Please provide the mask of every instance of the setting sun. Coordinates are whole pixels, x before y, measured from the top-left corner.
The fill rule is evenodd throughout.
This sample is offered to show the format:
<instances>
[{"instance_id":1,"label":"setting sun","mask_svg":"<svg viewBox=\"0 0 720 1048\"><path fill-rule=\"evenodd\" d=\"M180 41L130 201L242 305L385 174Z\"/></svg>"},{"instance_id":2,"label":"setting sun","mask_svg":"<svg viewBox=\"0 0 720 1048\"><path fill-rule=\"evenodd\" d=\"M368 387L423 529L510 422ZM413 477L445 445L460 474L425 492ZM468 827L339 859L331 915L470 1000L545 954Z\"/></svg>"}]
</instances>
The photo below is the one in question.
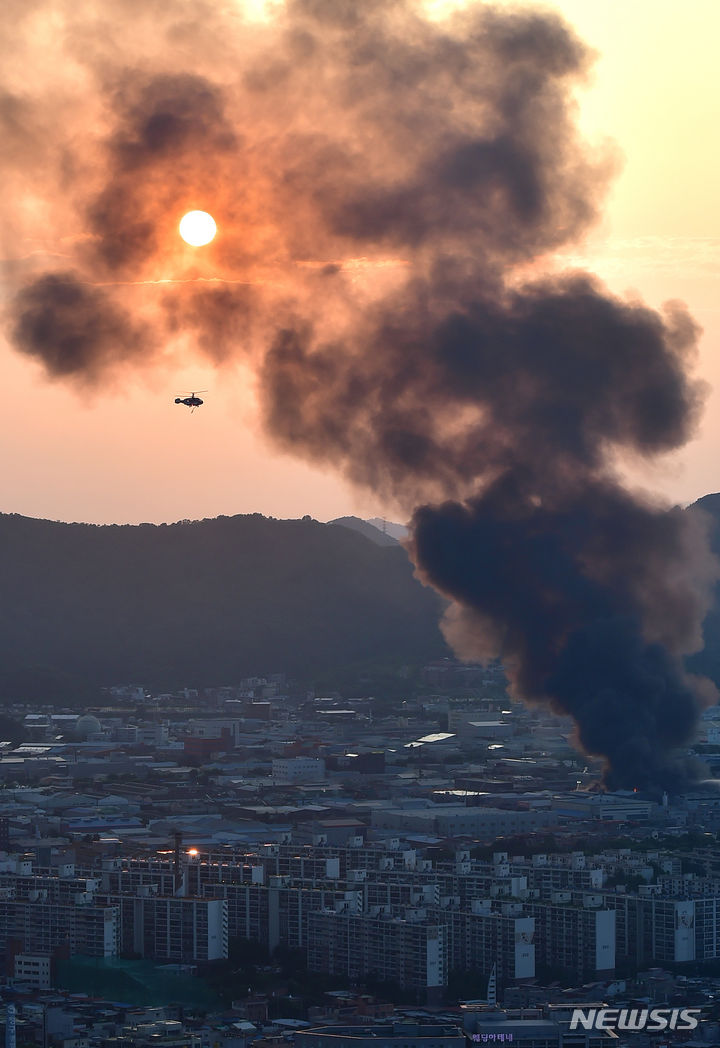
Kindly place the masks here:
<instances>
[{"instance_id":1,"label":"setting sun","mask_svg":"<svg viewBox=\"0 0 720 1048\"><path fill-rule=\"evenodd\" d=\"M184 241L194 247L204 246L212 241L217 231L217 226L212 216L205 211L195 210L185 214L179 224L179 232Z\"/></svg>"}]
</instances>

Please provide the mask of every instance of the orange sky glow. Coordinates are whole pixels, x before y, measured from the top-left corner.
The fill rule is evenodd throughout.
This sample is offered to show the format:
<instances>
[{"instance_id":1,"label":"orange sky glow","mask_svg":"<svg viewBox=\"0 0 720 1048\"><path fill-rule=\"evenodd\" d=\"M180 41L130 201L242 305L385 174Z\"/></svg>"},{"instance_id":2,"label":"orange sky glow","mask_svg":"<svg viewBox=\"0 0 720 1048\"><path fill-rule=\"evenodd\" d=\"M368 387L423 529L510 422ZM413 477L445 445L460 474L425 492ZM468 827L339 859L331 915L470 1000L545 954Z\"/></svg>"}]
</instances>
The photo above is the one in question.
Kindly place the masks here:
<instances>
[{"instance_id":1,"label":"orange sky glow","mask_svg":"<svg viewBox=\"0 0 720 1048\"><path fill-rule=\"evenodd\" d=\"M147 183L137 190L132 142L110 137L103 102L89 91L94 65L119 69L128 58L98 17L68 14L41 1L24 13L5 83L20 101L8 117L17 144L5 182L6 205L1 213L4 299L10 302L28 280L49 270L81 272L84 285L105 289L134 324L152 323L163 308L164 338L135 345L127 362L106 361L78 375L49 377L40 360L17 350L9 323L2 347L4 390L0 432L6 455L1 511L59 520L104 523L158 522L257 512L278 517L400 516L403 509L382 491L355 485L321 455L307 461L291 456L264 427L258 393L257 348L265 335L246 307L250 297L270 313L290 309L289 294L315 296L329 337L340 336L348 317L404 283L416 262L382 244L342 251L337 238L319 235L313 199L293 189L293 169L274 185L272 159L251 154L239 167L238 150L251 121L263 128L284 117L270 108L235 112L235 124L217 131L216 154L187 153L182 171L147 172ZM684 504L720 487L720 307L716 290L720 266L720 156L716 50L720 31L720 6L712 0L605 0L562 0L526 8L558 11L597 54L587 82L574 91L581 134L613 158L614 170L596 224L582 237L532 263L548 272L574 266L591 269L616 294L641 299L654 308L680 298L703 330L695 371L710 387L698 434L685 448L652 462L624 461L620 467L634 484ZM226 39L197 39L193 28L179 16L165 38L163 62L169 74L227 75L235 58ZM122 264L98 248L98 225L121 198L134 200ZM258 47L281 6L256 4L237 14L239 54ZM215 240L199 249L182 242L177 224L188 210L210 211L218 225ZM136 26L134 60L142 70L154 62L152 26ZM232 322L207 322L204 291L233 304ZM114 197L104 196L102 151L109 140L115 153ZM325 119L321 99L294 126L298 141ZM326 302L317 290L321 272L339 271L342 291ZM193 413L173 402L178 392L207 389L204 406ZM270 59L252 67L252 76L276 76ZM125 88L108 74L107 97L120 98ZM458 5L433 4L429 11L439 20ZM86 220L86 199L96 200L93 227ZM130 111L137 102L130 94L120 100ZM57 133L58 107L65 134Z\"/></svg>"}]
</instances>

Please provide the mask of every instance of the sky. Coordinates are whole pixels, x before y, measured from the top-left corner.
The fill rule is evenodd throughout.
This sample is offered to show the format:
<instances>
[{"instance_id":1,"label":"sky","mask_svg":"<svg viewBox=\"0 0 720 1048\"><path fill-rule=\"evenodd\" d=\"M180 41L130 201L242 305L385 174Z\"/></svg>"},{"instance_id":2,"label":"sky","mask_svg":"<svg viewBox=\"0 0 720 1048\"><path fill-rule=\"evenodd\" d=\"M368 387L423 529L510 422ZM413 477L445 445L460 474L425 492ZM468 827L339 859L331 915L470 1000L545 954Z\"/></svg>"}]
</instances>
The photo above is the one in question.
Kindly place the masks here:
<instances>
[{"instance_id":1,"label":"sky","mask_svg":"<svg viewBox=\"0 0 720 1048\"><path fill-rule=\"evenodd\" d=\"M170 339L146 361L142 345L127 363L101 376L49 374L37 356L18 350L11 316L2 348L4 394L0 428L5 464L0 510L56 520L118 523L161 522L254 512L280 517L311 515L321 521L348 513L398 518L399 508L381 489L354 485L331 462L301 460L279 446L263 423L252 353L197 352L195 343L205 329L183 312ZM720 307L714 291L720 266L720 158L716 44L720 29L720 7L712 0L605 0L564 0L558 4L524 6L559 11L597 55L585 84L575 89L579 127L615 167L594 225L574 240L542 255L545 269L590 267L612 290L657 308L667 299L681 299L702 328L696 371L709 387L703 418L693 440L686 447L648 463L625 459L622 466L630 481L683 505L720 487L717 464L720 459ZM27 130L28 145L18 149L18 168L9 182L2 216L5 301L12 302L28 281L51 266L74 266L103 219L94 154L86 141L111 142L117 159L125 145L105 130L106 113L84 94L85 56L105 62L114 44L82 4L67 35L75 61L69 65L56 41L60 6L36 2L25 19L8 85L27 107L11 114L20 141ZM209 160L200 144L188 170L197 173L197 193L187 195L188 175L158 220L164 250L145 253L133 243L122 266L128 294L112 291L130 318L152 314L167 288L162 280L223 280L227 289L272 288L279 278L262 254L270 236L257 214L269 206L260 166L237 192L237 169ZM378 289L401 279L408 260L379 249L339 261L349 275L343 294L373 301ZM216 38L177 32L173 71L202 72L229 61ZM337 264L332 240L314 244L303 240L300 212L284 245L296 273L310 285L315 267ZM217 212L219 234L211 250L187 248L174 231L186 205ZM47 141L64 143L64 164L77 153L78 163L59 180L45 175L48 158L30 139L44 127ZM205 406L192 413L173 402L178 393L204 389ZM250 344L259 335L239 322L220 339ZM138 28L138 61L147 59L153 39ZM101 269L109 260L83 258L83 266L97 266L97 285L111 282ZM83 193L95 200L94 233L89 231ZM244 248L238 226L252 213L252 231ZM261 34L264 23L251 17L245 25L249 38ZM34 74L32 91L26 85L28 67Z\"/></svg>"}]
</instances>

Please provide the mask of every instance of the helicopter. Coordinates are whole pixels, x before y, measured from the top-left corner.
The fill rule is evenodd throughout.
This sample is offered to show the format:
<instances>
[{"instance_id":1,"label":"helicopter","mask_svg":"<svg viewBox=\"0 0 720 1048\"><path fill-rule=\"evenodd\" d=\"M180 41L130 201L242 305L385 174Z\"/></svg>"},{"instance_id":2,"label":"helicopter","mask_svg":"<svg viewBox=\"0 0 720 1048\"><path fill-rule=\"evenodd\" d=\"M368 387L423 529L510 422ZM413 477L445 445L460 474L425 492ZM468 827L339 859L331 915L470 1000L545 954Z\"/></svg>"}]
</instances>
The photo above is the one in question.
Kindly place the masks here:
<instances>
[{"instance_id":1,"label":"helicopter","mask_svg":"<svg viewBox=\"0 0 720 1048\"><path fill-rule=\"evenodd\" d=\"M183 404L191 408L191 414L198 407L202 405L203 401L197 394L207 392L206 390L201 390L199 391L194 391L186 394L182 394L175 398L175 404Z\"/></svg>"}]
</instances>

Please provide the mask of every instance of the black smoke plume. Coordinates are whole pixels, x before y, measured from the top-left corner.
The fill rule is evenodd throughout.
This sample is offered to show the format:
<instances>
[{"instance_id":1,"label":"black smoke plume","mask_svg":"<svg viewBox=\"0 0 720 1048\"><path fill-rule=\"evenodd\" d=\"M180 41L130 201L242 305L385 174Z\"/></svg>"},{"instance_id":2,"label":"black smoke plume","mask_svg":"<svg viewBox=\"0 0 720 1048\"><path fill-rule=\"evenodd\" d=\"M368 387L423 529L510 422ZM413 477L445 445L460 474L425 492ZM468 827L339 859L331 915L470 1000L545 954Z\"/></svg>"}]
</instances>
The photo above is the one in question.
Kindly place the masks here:
<instances>
[{"instance_id":1,"label":"black smoke plume","mask_svg":"<svg viewBox=\"0 0 720 1048\"><path fill-rule=\"evenodd\" d=\"M16 347L40 359L50 376L97 384L120 367L163 361L175 342L220 364L242 357L256 368L267 431L289 452L335 466L412 516L411 552L420 576L453 600L444 627L463 658L503 657L516 694L574 716L580 746L606 761L611 786L671 785L685 774L674 750L690 739L707 687L683 672L682 655L696 648L715 570L700 523L629 493L617 478L623 455L650 458L682 446L695 431L704 392L691 376L698 330L682 304L669 304L662 313L612 295L590 274L556 272L551 253L580 237L593 221L614 159L585 148L575 129L572 90L588 69L591 54L564 23L551 13L473 4L437 22L408 0L287 0L264 24L243 20L240 8L176 0L156 7L125 0L113 5L53 6L56 48L33 93L19 73L6 75L3 105L8 183L19 196L32 168L34 198L63 203L63 223L44 232L63 246L63 267L31 275L10 304L9 328ZM214 212L222 234L200 262L177 245L178 216L196 206ZM26 63L39 60L38 14L50 6L39 0L16 29ZM6 210L5 225L15 237L38 208Z\"/></svg>"},{"instance_id":2,"label":"black smoke plume","mask_svg":"<svg viewBox=\"0 0 720 1048\"><path fill-rule=\"evenodd\" d=\"M413 550L429 581L455 600L447 621L448 636L460 652L475 657L501 653L517 691L528 699L549 702L558 713L571 713L578 726L578 741L587 752L604 755L608 761L607 784L618 787L677 786L685 776L685 763L670 756L680 742L690 740L702 705L697 687L684 672L676 651L697 641L691 634L698 606L694 588L685 575L673 577L676 566L692 563L691 533L680 510L663 513L638 503L605 480L582 484L558 497L530 498L515 475L507 473L476 499L417 509L413 519Z\"/></svg>"}]
</instances>

